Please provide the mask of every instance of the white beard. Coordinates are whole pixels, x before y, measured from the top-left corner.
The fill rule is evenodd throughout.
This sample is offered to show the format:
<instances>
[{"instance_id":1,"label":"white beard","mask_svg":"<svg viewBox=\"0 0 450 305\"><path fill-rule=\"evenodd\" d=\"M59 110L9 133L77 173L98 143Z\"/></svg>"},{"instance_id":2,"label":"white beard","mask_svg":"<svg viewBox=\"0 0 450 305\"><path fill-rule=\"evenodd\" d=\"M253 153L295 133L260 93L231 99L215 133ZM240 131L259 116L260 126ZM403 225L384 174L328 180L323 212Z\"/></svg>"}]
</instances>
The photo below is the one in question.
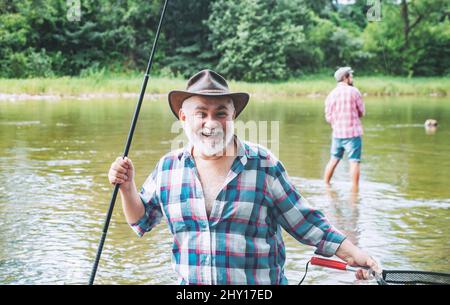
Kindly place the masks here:
<instances>
[{"instance_id":1,"label":"white beard","mask_svg":"<svg viewBox=\"0 0 450 305\"><path fill-rule=\"evenodd\" d=\"M219 129L216 128L214 133L208 137L203 136L202 133L206 129L200 130L196 133L191 130L189 124L185 123L183 124L183 128L186 135L189 141L194 147L197 152L206 156L211 156L215 155L222 154L225 149L230 143L233 139L234 133L234 122L230 120L227 124L227 131L225 134L221 128Z\"/></svg>"}]
</instances>

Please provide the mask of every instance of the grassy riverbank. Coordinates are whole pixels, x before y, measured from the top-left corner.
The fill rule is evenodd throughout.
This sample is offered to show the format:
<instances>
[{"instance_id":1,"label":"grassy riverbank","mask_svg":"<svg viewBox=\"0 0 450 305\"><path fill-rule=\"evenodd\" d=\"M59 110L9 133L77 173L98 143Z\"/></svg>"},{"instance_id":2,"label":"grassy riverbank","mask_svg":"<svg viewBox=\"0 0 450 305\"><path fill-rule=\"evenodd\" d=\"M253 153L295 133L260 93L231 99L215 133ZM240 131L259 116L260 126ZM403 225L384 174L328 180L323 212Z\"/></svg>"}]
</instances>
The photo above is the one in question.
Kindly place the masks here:
<instances>
[{"instance_id":1,"label":"grassy riverbank","mask_svg":"<svg viewBox=\"0 0 450 305\"><path fill-rule=\"evenodd\" d=\"M107 76L103 76L47 78L15 79L0 79L0 93L13 94L72 96L95 94L101 95L112 94L118 94L139 93L143 77L139 75L129 76ZM359 88L362 93L372 96L383 95L443 96L448 96L450 92L450 78L410 78L373 76L375 77L361 77L355 76L355 86ZM243 91L260 96L284 95L289 96L324 96L336 85L331 76L313 76L283 82L261 83L229 82L233 91ZM173 89L184 89L186 81L182 79L157 78L150 78L146 94L165 94Z\"/></svg>"}]
</instances>

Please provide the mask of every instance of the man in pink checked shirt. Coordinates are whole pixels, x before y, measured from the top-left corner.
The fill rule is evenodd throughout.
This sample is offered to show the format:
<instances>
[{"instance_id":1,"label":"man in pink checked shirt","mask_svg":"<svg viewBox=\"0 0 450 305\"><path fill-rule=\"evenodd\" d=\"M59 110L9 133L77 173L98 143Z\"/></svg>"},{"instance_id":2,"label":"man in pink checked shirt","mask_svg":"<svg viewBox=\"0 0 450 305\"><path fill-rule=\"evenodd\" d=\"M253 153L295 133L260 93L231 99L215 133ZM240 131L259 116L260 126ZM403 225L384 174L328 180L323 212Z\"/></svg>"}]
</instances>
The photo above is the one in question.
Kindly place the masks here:
<instances>
[{"instance_id":1,"label":"man in pink checked shirt","mask_svg":"<svg viewBox=\"0 0 450 305\"><path fill-rule=\"evenodd\" d=\"M325 101L325 117L327 122L331 124L333 130L332 137L332 143L330 152L331 157L325 170L324 179L325 183L329 186L335 169L342 158L345 150L347 152L350 165L350 172L352 179L352 190L357 193L359 186L360 166L363 128L360 119L365 114L365 109L361 94L359 90L353 86L353 70L349 67L342 67L335 72L334 77L338 83L335 89L330 92Z\"/></svg>"}]
</instances>

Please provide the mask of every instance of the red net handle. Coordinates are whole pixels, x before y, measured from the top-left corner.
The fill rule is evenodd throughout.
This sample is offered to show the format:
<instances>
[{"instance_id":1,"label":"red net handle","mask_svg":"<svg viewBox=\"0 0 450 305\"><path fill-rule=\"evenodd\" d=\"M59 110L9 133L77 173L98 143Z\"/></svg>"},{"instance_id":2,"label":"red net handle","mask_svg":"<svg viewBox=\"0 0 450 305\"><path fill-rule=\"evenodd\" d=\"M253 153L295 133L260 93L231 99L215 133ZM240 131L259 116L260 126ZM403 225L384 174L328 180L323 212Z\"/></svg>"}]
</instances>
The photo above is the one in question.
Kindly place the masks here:
<instances>
[{"instance_id":1,"label":"red net handle","mask_svg":"<svg viewBox=\"0 0 450 305\"><path fill-rule=\"evenodd\" d=\"M316 257L312 257L310 261L311 264L314 265L342 270L347 270L347 263L342 262L333 260Z\"/></svg>"}]
</instances>

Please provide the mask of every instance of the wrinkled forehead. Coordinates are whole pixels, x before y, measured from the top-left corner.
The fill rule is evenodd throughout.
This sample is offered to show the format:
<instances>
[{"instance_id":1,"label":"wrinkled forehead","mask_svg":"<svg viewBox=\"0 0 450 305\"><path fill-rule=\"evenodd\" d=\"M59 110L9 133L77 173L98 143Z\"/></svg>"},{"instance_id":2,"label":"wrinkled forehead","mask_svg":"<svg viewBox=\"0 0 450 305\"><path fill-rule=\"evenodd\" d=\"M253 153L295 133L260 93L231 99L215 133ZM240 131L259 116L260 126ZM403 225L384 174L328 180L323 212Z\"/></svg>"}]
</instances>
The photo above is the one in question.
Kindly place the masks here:
<instances>
[{"instance_id":1,"label":"wrinkled forehead","mask_svg":"<svg viewBox=\"0 0 450 305\"><path fill-rule=\"evenodd\" d=\"M231 98L226 96L219 97L205 96L194 96L187 99L183 102L182 108L186 110L193 110L197 109L210 110L234 110L234 104Z\"/></svg>"}]
</instances>

